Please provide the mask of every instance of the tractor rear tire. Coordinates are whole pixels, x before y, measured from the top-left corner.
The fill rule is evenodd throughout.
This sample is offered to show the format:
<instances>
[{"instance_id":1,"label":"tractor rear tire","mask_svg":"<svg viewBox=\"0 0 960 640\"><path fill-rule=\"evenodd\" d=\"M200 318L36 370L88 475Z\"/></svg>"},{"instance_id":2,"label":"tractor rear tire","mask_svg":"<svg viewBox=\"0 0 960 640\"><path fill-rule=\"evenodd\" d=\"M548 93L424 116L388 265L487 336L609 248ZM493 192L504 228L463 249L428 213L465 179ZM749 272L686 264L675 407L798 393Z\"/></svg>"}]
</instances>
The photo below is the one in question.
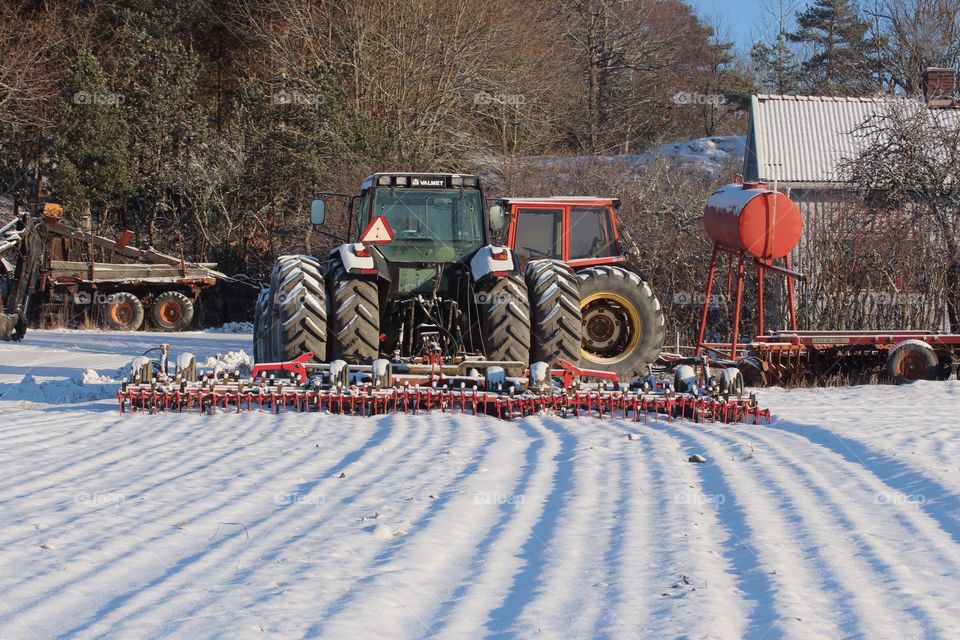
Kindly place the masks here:
<instances>
[{"instance_id":1,"label":"tractor rear tire","mask_svg":"<svg viewBox=\"0 0 960 640\"><path fill-rule=\"evenodd\" d=\"M924 342L917 340L907 340L896 345L889 353L886 365L886 372L895 385L910 383L919 380L937 380L940 365L936 354L932 348Z\"/></svg>"},{"instance_id":2,"label":"tractor rear tire","mask_svg":"<svg viewBox=\"0 0 960 640\"><path fill-rule=\"evenodd\" d=\"M615 372L622 381L633 380L647 373L647 369L659 356L665 337L665 322L661 305L649 285L633 272L618 267L598 266L579 271L582 320L581 366Z\"/></svg>"},{"instance_id":3,"label":"tractor rear tire","mask_svg":"<svg viewBox=\"0 0 960 640\"><path fill-rule=\"evenodd\" d=\"M176 291L167 291L159 295L154 299L151 309L151 322L156 329L166 332L177 332L187 330L191 325L194 315L194 303L185 295Z\"/></svg>"},{"instance_id":4,"label":"tractor rear tire","mask_svg":"<svg viewBox=\"0 0 960 640\"><path fill-rule=\"evenodd\" d=\"M144 306L138 297L128 292L119 292L109 296L109 301L103 304L101 310L104 324L107 329L117 331L136 331L143 325L145 314Z\"/></svg>"},{"instance_id":5,"label":"tractor rear tire","mask_svg":"<svg viewBox=\"0 0 960 640\"><path fill-rule=\"evenodd\" d=\"M366 277L358 277L347 272L339 260L332 260L329 267L329 283L331 295L332 328L331 335L331 359L340 359L352 364L370 364L379 357L380 337L380 316L379 293L376 280Z\"/></svg>"},{"instance_id":6,"label":"tractor rear tire","mask_svg":"<svg viewBox=\"0 0 960 640\"><path fill-rule=\"evenodd\" d=\"M553 367L560 358L579 367L581 352L582 319L580 305L579 283L575 272L561 260L532 260L525 269L525 280L529 296L531 316L530 323L531 343L530 362L545 362Z\"/></svg>"},{"instance_id":7,"label":"tractor rear tire","mask_svg":"<svg viewBox=\"0 0 960 640\"><path fill-rule=\"evenodd\" d=\"M253 338L253 355L255 363L269 362L273 359L270 318L270 288L263 288L259 293L255 307Z\"/></svg>"},{"instance_id":8,"label":"tractor rear tire","mask_svg":"<svg viewBox=\"0 0 960 640\"><path fill-rule=\"evenodd\" d=\"M530 305L524 278L518 274L500 277L486 277L476 288L478 305L481 322L481 331L485 357L489 360L500 361L517 361L523 364L519 367L505 367L506 374L512 376L520 376L529 364L531 336Z\"/></svg>"},{"instance_id":9,"label":"tractor rear tire","mask_svg":"<svg viewBox=\"0 0 960 640\"><path fill-rule=\"evenodd\" d=\"M308 256L285 256L277 260L272 278L269 305L274 350L270 358L281 361L293 360L308 352L312 354L312 361L325 363L327 355L327 316L326 293L322 267L315 258Z\"/></svg>"}]
</instances>

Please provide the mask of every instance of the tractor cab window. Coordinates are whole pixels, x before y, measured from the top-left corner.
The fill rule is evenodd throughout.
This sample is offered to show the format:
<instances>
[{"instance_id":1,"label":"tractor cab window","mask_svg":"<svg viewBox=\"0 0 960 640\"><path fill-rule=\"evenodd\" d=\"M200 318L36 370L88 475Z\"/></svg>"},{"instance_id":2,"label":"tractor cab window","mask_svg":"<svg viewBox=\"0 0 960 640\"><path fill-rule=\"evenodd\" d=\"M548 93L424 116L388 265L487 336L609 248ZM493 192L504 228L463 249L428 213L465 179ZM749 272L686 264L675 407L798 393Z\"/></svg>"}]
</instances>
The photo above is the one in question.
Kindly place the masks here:
<instances>
[{"instance_id":1,"label":"tractor cab window","mask_svg":"<svg viewBox=\"0 0 960 640\"><path fill-rule=\"evenodd\" d=\"M479 191L471 189L430 189L378 188L375 192L371 212L361 212L363 225L370 221L370 215L386 217L394 233L394 241L379 248L386 259L395 262L456 262L484 244L484 215Z\"/></svg>"},{"instance_id":2,"label":"tractor cab window","mask_svg":"<svg viewBox=\"0 0 960 640\"><path fill-rule=\"evenodd\" d=\"M563 213L561 209L544 209L520 208L517 212L516 232L514 246L514 250L522 263L541 258L562 259L562 223Z\"/></svg>"},{"instance_id":3,"label":"tractor cab window","mask_svg":"<svg viewBox=\"0 0 960 640\"><path fill-rule=\"evenodd\" d=\"M569 248L569 259L609 258L617 255L617 249L614 237L610 212L607 208L599 207L572 207L570 211Z\"/></svg>"}]
</instances>

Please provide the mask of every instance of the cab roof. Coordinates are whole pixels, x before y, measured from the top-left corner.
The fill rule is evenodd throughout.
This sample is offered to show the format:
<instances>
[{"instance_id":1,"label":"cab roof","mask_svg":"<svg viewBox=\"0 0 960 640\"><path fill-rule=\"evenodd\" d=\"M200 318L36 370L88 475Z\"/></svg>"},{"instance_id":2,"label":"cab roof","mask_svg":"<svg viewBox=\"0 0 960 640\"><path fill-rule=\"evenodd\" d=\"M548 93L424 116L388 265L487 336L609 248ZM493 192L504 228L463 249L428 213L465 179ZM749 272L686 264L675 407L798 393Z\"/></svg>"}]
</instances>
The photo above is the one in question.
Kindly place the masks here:
<instances>
[{"instance_id":1,"label":"cab roof","mask_svg":"<svg viewBox=\"0 0 960 640\"><path fill-rule=\"evenodd\" d=\"M476 174L460 173L407 172L401 171L394 172L378 172L365 178L360 186L362 191L378 184L381 178L389 179L389 185L397 185L395 178L407 178L406 184L401 186L420 186L414 184L414 179L432 181L443 180L443 186L462 186L479 188L480 180ZM460 184L452 185L455 177ZM442 185L433 184L428 186L435 188Z\"/></svg>"},{"instance_id":2,"label":"cab roof","mask_svg":"<svg viewBox=\"0 0 960 640\"><path fill-rule=\"evenodd\" d=\"M506 205L590 205L619 207L622 201L618 198L603 197L591 196L550 196L548 197L509 197L501 198L501 201Z\"/></svg>"}]
</instances>

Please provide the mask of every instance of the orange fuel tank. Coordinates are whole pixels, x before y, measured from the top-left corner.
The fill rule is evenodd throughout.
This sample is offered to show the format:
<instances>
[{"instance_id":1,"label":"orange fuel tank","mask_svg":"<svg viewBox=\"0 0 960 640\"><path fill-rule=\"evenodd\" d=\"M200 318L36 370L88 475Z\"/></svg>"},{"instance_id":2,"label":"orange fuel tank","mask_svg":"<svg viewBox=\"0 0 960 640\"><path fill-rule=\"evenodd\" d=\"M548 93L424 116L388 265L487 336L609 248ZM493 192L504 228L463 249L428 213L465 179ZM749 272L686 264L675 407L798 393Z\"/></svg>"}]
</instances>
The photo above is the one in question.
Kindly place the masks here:
<instances>
[{"instance_id":1,"label":"orange fuel tank","mask_svg":"<svg viewBox=\"0 0 960 640\"><path fill-rule=\"evenodd\" d=\"M709 236L720 245L735 251L744 251L762 260L776 260L789 254L799 241L802 231L802 219L798 206L785 195L772 190L761 184L728 184L716 190L709 198L704 211L704 225Z\"/></svg>"}]
</instances>

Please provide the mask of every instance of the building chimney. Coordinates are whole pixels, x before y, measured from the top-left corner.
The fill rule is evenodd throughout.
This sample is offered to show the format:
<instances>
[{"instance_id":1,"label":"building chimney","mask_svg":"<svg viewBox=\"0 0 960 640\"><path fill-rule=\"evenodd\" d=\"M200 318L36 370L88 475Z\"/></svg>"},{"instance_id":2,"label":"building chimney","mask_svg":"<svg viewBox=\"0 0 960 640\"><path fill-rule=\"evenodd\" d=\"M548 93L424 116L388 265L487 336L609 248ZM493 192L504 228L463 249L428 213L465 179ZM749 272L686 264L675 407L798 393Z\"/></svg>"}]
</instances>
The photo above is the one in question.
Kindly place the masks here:
<instances>
[{"instance_id":1,"label":"building chimney","mask_svg":"<svg viewBox=\"0 0 960 640\"><path fill-rule=\"evenodd\" d=\"M951 108L957 106L956 97L956 71L951 68L936 68L932 67L925 70L923 77L923 87L924 95L928 108L935 109Z\"/></svg>"}]
</instances>

